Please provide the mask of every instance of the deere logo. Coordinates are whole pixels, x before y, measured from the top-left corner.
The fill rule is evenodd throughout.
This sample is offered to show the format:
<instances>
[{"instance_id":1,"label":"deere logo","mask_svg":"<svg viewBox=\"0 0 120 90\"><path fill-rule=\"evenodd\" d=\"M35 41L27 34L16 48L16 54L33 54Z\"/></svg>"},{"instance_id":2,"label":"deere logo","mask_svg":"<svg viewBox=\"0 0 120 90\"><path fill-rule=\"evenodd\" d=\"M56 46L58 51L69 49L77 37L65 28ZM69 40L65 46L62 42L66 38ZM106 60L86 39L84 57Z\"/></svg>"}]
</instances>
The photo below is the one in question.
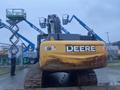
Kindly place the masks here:
<instances>
[{"instance_id":1,"label":"deere logo","mask_svg":"<svg viewBox=\"0 0 120 90\"><path fill-rule=\"evenodd\" d=\"M66 46L66 52L95 52L96 51L96 47L94 46L77 46L70 45Z\"/></svg>"}]
</instances>

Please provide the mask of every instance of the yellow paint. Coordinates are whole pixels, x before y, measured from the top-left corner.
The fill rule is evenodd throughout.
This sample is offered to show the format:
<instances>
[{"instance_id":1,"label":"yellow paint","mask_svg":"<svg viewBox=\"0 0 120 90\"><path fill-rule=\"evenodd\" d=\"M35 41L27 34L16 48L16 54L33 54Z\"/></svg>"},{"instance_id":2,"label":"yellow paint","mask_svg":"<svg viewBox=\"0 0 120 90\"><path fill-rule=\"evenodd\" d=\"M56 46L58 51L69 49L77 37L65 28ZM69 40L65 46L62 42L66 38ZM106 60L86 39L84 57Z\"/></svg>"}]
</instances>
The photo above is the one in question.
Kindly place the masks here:
<instances>
[{"instance_id":1,"label":"yellow paint","mask_svg":"<svg viewBox=\"0 0 120 90\"><path fill-rule=\"evenodd\" d=\"M46 64L49 60L54 59L58 59L63 63L71 64L76 65L78 65L78 67L79 69L79 66L83 61L89 61L87 60L91 61L92 59L92 58L105 56L106 57L107 55L104 42L100 41L46 41L42 43L40 47L40 61L39 59L40 66L41 68L46 66ZM96 46L96 51L94 52L66 52L66 47L65 47L66 45L83 46L81 45L86 46ZM107 63L103 63L105 64L100 66L103 66ZM49 50L51 47L52 49L53 50ZM48 50L47 49L48 47Z\"/></svg>"}]
</instances>

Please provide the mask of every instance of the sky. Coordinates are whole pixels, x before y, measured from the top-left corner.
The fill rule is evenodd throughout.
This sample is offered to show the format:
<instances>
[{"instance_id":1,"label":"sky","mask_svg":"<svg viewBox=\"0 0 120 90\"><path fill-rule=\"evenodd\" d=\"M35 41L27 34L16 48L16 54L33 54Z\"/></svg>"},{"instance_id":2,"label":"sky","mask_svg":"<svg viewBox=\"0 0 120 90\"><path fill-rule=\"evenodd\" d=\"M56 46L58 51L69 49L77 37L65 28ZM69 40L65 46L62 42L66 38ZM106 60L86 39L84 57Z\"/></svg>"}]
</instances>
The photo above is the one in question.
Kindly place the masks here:
<instances>
[{"instance_id":1,"label":"sky","mask_svg":"<svg viewBox=\"0 0 120 90\"><path fill-rule=\"evenodd\" d=\"M73 14L75 15L81 19L84 22L91 28L102 38L106 41L107 41L107 36L106 32L109 32L110 41L112 42L120 40L120 0L1 0L0 4L0 20L1 18L3 22L7 23L6 20L6 9L9 8L24 8L27 14L27 20L28 20L38 27L40 28L39 25L39 17L46 17L51 14L57 14L61 19L64 14L69 14L71 17ZM18 32L31 41L36 44L38 32L33 29L29 27L29 25L24 22L22 22L18 24L20 29L20 31ZM81 26L74 20L71 23L65 26L64 27L72 33L86 34L86 33L85 29ZM9 40L10 36L12 35L10 31L4 28L2 29L0 29L0 43L10 43ZM46 32L46 30L44 29L42 30Z\"/></svg>"}]
</instances>

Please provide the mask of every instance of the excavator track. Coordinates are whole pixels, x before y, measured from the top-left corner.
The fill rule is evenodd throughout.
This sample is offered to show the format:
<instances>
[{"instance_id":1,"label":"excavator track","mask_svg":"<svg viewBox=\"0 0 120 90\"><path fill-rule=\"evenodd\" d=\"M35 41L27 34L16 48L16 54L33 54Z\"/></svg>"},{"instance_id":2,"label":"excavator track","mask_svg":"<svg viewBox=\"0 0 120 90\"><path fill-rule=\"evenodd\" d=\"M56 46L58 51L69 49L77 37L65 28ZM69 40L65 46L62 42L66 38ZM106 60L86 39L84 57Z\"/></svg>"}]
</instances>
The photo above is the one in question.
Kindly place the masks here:
<instances>
[{"instance_id":1,"label":"excavator track","mask_svg":"<svg viewBox=\"0 0 120 90\"><path fill-rule=\"evenodd\" d=\"M28 72L25 78L24 86L25 90L27 89L40 88L42 83L41 84L42 80L41 82L42 78L42 72L39 67L39 66L38 62L37 64L33 65L32 66Z\"/></svg>"},{"instance_id":2,"label":"excavator track","mask_svg":"<svg viewBox=\"0 0 120 90\"><path fill-rule=\"evenodd\" d=\"M77 85L80 86L97 86L97 78L95 72L92 70L81 70L83 71L78 71L77 74Z\"/></svg>"},{"instance_id":3,"label":"excavator track","mask_svg":"<svg viewBox=\"0 0 120 90\"><path fill-rule=\"evenodd\" d=\"M28 89L32 89L45 87L52 87L50 86L54 87L58 87L58 86L63 87L70 87L77 86L75 87L80 86L97 86L97 79L94 71L93 70L89 70L75 71L68 73L70 74L69 77L68 84L64 85L59 85L59 84L58 82L57 86L56 85L51 85L49 86L49 84L54 84L53 82L55 81L51 79L51 76L49 79L49 74L51 74L47 72L46 74L48 75L44 75L45 73L44 74L40 68L39 69L39 64L36 64L32 66L28 72L26 76L24 86L25 90ZM51 83L45 82L47 79L47 81L50 79L52 81L48 81ZM42 76L43 74L43 78ZM46 76L46 80L45 78ZM42 80L43 79L45 80Z\"/></svg>"}]
</instances>

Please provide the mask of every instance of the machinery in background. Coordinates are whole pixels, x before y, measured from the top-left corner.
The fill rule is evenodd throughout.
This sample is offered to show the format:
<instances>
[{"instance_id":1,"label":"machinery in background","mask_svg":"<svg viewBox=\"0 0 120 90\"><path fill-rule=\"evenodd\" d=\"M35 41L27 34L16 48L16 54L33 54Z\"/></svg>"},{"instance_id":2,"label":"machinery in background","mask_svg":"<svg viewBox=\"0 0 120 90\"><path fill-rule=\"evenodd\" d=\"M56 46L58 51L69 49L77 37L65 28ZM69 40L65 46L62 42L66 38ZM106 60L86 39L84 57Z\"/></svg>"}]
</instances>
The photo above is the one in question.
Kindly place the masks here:
<instances>
[{"instance_id":1,"label":"machinery in background","mask_svg":"<svg viewBox=\"0 0 120 90\"><path fill-rule=\"evenodd\" d=\"M6 9L6 16L7 20L6 20L9 24L11 28L13 28L17 27L19 30L18 24L23 21L24 21L32 28L41 34L46 34L44 32L30 22L26 19L26 14L24 10L25 9ZM28 52L30 51L34 51L35 47L35 44L34 44L29 40L23 37L22 38L28 43L29 43L27 47L26 46L23 42L23 44L26 48L25 52L27 52L23 55L25 55L25 60L29 59L30 62L33 62L33 60L32 56L28 55L32 53L33 52ZM35 63L39 61L36 61L39 59L36 59L37 57L35 59ZM21 37L20 34L19 36ZM29 51L28 50L29 48Z\"/></svg>"},{"instance_id":2,"label":"machinery in background","mask_svg":"<svg viewBox=\"0 0 120 90\"><path fill-rule=\"evenodd\" d=\"M85 28L88 32L88 36L94 36L92 37L96 38L96 40L105 41L100 37L98 36L100 35L98 35L89 27L82 21L76 16L74 15L73 14L71 18L69 18L69 15L65 14L65 16L64 14L62 18L63 24L63 25L67 25L67 24L72 22L73 19L77 20L77 22Z\"/></svg>"},{"instance_id":3,"label":"machinery in background","mask_svg":"<svg viewBox=\"0 0 120 90\"><path fill-rule=\"evenodd\" d=\"M15 25L9 27L5 24L1 22L0 23L1 28L5 27L6 28L12 32L12 35L9 39L9 40L12 44L10 47L9 52L10 50L10 54L11 68L10 75L13 76L15 76L16 64L16 56L19 51L18 47L17 46L17 45L19 41L19 37L17 36L16 35L16 34L19 30L19 28ZM15 30L11 29L15 26ZM16 40L15 41L13 40L15 36ZM0 21L1 21L1 20L0 19Z\"/></svg>"},{"instance_id":4,"label":"machinery in background","mask_svg":"<svg viewBox=\"0 0 120 90\"><path fill-rule=\"evenodd\" d=\"M40 29L33 24L29 21L28 21L26 17L26 13L24 9L6 9L6 12L7 22L11 25L9 26L13 28L16 27L19 29L18 24L19 23L23 21L27 23L30 27L37 31L40 35L45 35L45 33ZM27 51L29 47L30 48L31 45L33 47L31 49L33 50L35 46L36 45L32 45L34 44L32 43L28 40L26 38L26 41L30 44L26 47L28 47L27 49ZM70 32L69 32L62 26L60 26L62 31L67 34L70 34ZM44 23L40 23L40 26L44 27L48 25ZM46 20L45 18L41 18L40 22L41 21L42 22ZM37 53L39 53L38 51Z\"/></svg>"},{"instance_id":5,"label":"machinery in background","mask_svg":"<svg viewBox=\"0 0 120 90\"><path fill-rule=\"evenodd\" d=\"M62 20L64 25L65 25L71 22L74 17L88 32L88 35L72 34L66 30L65 29L65 33L62 32L62 28L61 21L57 15L53 14L54 15L48 15L48 17L46 18L42 18L42 20L40 20L40 24L41 28L43 28L47 27L48 33L49 34L43 34L38 35L38 51L39 65L35 66L33 66L28 74L27 74L24 87L25 87L25 89L33 88L46 87L52 87L57 86L55 87L67 86L71 86L78 85L76 86L91 85L97 85L97 80L96 75L94 71L94 69L101 68L106 66L107 55L106 51L105 42L90 28L74 15L73 15L71 19L69 19L69 15L65 15ZM63 77L62 78L62 74L64 73ZM67 75L67 79L66 77Z\"/></svg>"},{"instance_id":6,"label":"machinery in background","mask_svg":"<svg viewBox=\"0 0 120 90\"><path fill-rule=\"evenodd\" d=\"M6 9L6 13L7 21L10 25L11 26L15 26L13 25L18 26L18 23L22 22L23 21L24 21L32 28L41 34L44 34L44 32L42 31L37 27L30 22L26 19L26 11L25 13L24 9ZM28 43L29 43L27 47L28 47L26 50L27 52L28 50L28 48L30 48L32 45L31 51L34 51L35 47L35 44L34 44L29 40L26 39ZM32 62L33 61L30 55L28 55L32 53L33 52L28 52L26 53L25 54L25 59L27 60L28 59ZM39 60L37 59L34 60L36 61L34 62L38 62L36 60Z\"/></svg>"},{"instance_id":7,"label":"machinery in background","mask_svg":"<svg viewBox=\"0 0 120 90\"><path fill-rule=\"evenodd\" d=\"M29 21L26 19L26 13L24 9L6 9L6 16L8 20L6 21L11 25L16 25L21 22L24 21L32 28L41 34L45 34L45 33L33 24Z\"/></svg>"},{"instance_id":8,"label":"machinery in background","mask_svg":"<svg viewBox=\"0 0 120 90\"><path fill-rule=\"evenodd\" d=\"M35 48L35 44L34 44L26 38L17 32L15 32L14 28L13 28L6 24L4 22L2 22L2 20L0 20L0 28L6 28L7 30L10 30L11 32L14 33L14 34L10 37L10 41L12 41L11 43L13 43L12 39L14 38L13 36L15 36L18 39L15 41L15 47L17 48L17 44L19 40L19 38L21 42L23 43L24 46L23 52L25 52L30 50L34 51ZM24 41L29 45L27 45L24 43ZM17 26L18 27L18 26ZM14 32L15 32L15 33Z\"/></svg>"},{"instance_id":9,"label":"machinery in background","mask_svg":"<svg viewBox=\"0 0 120 90\"><path fill-rule=\"evenodd\" d=\"M42 30L37 27L29 21L26 19L26 13L24 9L6 9L6 17L8 18L7 22L11 25L15 24L13 25L15 25L23 21L24 21L32 28L38 32L40 32L38 33L42 35L45 34ZM47 26L45 22L47 20L44 18L40 18L40 25L43 29L44 28ZM66 30L63 26L60 26L62 31L67 34L70 34L70 32ZM43 22L43 23L42 24L42 22Z\"/></svg>"}]
</instances>

